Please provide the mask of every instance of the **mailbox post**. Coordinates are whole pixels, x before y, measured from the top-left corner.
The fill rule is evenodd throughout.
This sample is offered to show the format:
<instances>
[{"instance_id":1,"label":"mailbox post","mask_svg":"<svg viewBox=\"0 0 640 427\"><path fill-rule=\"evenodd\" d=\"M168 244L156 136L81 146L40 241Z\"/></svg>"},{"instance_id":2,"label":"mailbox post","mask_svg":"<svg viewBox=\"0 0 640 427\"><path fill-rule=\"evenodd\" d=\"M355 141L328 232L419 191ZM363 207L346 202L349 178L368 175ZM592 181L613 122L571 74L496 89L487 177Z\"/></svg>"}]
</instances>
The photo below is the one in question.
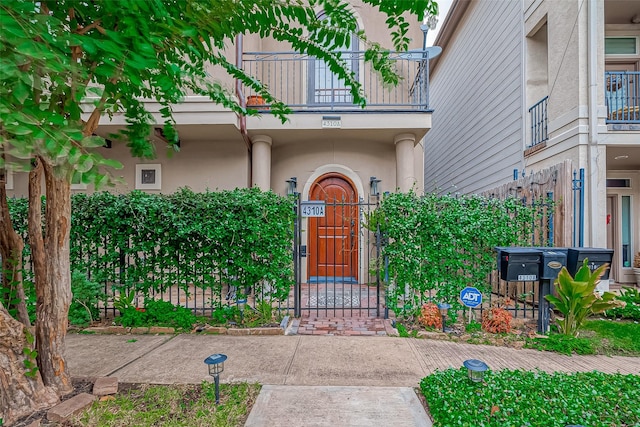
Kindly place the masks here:
<instances>
[{"instance_id":1,"label":"mailbox post","mask_svg":"<svg viewBox=\"0 0 640 427\"><path fill-rule=\"evenodd\" d=\"M538 248L542 253L542 261L540 271L540 279L538 291L538 302L539 300L538 314L537 329L539 333L545 334L549 332L550 318L550 303L546 300L545 296L551 294L551 285L557 277L562 267L567 264L567 250L562 248Z\"/></svg>"},{"instance_id":2,"label":"mailbox post","mask_svg":"<svg viewBox=\"0 0 640 427\"><path fill-rule=\"evenodd\" d=\"M538 314L537 329L539 333L547 333L549 329L550 317L550 304L544 297L551 293L551 285L556 279L561 268L567 264L567 249L540 247L496 247L498 254L498 267L501 279L508 282L525 281L538 281Z\"/></svg>"}]
</instances>

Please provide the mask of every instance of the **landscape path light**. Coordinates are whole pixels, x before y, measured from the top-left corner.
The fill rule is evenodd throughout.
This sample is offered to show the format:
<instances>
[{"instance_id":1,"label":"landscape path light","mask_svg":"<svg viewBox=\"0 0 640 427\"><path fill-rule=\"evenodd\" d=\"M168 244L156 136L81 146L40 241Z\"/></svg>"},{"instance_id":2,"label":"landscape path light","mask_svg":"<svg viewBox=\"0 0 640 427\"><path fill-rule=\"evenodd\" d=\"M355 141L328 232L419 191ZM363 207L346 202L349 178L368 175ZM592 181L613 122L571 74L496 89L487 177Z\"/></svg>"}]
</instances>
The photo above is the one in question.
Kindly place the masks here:
<instances>
[{"instance_id":1,"label":"landscape path light","mask_svg":"<svg viewBox=\"0 0 640 427\"><path fill-rule=\"evenodd\" d=\"M215 400L216 405L219 404L219 375L223 372L224 368L224 362L227 358L227 356L223 354L213 354L205 359L204 362L208 367L209 375L214 378L215 386Z\"/></svg>"},{"instance_id":2,"label":"landscape path light","mask_svg":"<svg viewBox=\"0 0 640 427\"><path fill-rule=\"evenodd\" d=\"M441 314L442 318L442 331L447 333L447 329L445 327L446 321L446 317L448 313L448 311L451 307L451 305L447 303L438 303L438 308Z\"/></svg>"},{"instance_id":3,"label":"landscape path light","mask_svg":"<svg viewBox=\"0 0 640 427\"><path fill-rule=\"evenodd\" d=\"M480 360L474 359L464 360L463 365L467 370L469 379L474 382L482 382L483 380L485 371L489 368L487 364Z\"/></svg>"}]
</instances>

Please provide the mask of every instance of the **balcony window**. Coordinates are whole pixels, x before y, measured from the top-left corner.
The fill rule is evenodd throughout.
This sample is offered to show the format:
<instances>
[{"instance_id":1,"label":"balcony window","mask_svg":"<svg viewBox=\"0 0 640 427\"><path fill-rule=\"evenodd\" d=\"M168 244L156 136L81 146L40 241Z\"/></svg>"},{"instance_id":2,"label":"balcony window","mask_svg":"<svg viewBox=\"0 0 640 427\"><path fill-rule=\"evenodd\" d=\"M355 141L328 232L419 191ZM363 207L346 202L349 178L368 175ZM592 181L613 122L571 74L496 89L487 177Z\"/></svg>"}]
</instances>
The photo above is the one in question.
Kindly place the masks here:
<instances>
[{"instance_id":1,"label":"balcony window","mask_svg":"<svg viewBox=\"0 0 640 427\"><path fill-rule=\"evenodd\" d=\"M330 105L341 104L353 105L353 99L349 89L339 77L330 70L328 64L321 60L311 58L309 65L308 98L309 104L326 104ZM338 51L343 59L347 62L347 68L357 76L359 71L358 66L359 61L358 48L359 40L355 34L351 38L349 47L346 46ZM320 15L318 19L325 19L324 15Z\"/></svg>"}]
</instances>

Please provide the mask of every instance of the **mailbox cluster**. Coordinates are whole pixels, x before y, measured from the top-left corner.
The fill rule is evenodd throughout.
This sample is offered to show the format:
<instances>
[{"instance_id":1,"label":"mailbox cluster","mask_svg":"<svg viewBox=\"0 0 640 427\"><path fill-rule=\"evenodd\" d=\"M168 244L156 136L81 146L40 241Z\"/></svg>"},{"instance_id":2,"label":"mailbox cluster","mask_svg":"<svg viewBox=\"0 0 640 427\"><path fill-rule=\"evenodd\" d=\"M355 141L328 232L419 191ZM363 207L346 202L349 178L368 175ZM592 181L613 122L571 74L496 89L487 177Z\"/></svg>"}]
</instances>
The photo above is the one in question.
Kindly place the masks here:
<instances>
[{"instance_id":1,"label":"mailbox cluster","mask_svg":"<svg viewBox=\"0 0 640 427\"><path fill-rule=\"evenodd\" d=\"M613 250L601 248L586 248L582 247L568 248L533 247L496 247L497 255L497 265L501 279L509 282L518 281L539 281L538 294L538 333L548 333L549 323L550 306L544 296L551 293L551 286L557 277L562 267L567 267L568 271L573 277L582 265L584 260L587 259L589 268L593 271L606 263L610 265L613 257ZM609 278L609 267L601 278L605 280Z\"/></svg>"},{"instance_id":2,"label":"mailbox cluster","mask_svg":"<svg viewBox=\"0 0 640 427\"><path fill-rule=\"evenodd\" d=\"M605 263L611 264L613 253L612 249L579 247L571 248L531 247L496 247L498 267L501 279L508 281L537 281L543 279L555 280L562 267L566 266L570 274L574 275L583 264L584 259L588 259L589 268L593 271ZM609 278L609 268L601 278L605 280Z\"/></svg>"}]
</instances>

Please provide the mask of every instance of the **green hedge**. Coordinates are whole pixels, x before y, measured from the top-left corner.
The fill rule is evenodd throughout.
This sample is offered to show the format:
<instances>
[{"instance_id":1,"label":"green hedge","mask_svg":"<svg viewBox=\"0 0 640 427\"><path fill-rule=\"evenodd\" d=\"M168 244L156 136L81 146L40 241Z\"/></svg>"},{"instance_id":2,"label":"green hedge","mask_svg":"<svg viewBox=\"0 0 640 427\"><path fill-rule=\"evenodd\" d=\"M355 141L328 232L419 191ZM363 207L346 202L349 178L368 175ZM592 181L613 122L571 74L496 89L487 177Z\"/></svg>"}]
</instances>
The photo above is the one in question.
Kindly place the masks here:
<instances>
[{"instance_id":1,"label":"green hedge","mask_svg":"<svg viewBox=\"0 0 640 427\"><path fill-rule=\"evenodd\" d=\"M253 286L260 297L282 300L286 298L293 283L292 245L294 212L291 200L271 192L263 192L257 189L238 189L231 191L196 193L188 189L181 189L172 195L157 195L135 191L125 194L103 192L90 195L74 194L72 199L71 258L72 270L85 273L90 280L108 284L118 290L133 290L146 295L166 290L169 286L179 286L186 291L190 285L213 290L212 294L220 295L224 283L239 286ZM16 230L26 235L26 218L27 204L24 199L12 199L10 204ZM220 299L213 298L212 305L221 305Z\"/></svg>"},{"instance_id":2,"label":"green hedge","mask_svg":"<svg viewBox=\"0 0 640 427\"><path fill-rule=\"evenodd\" d=\"M369 219L368 227L375 229L378 225L384 236L383 257L387 257L390 286L387 294L389 307L401 315L415 314L425 300L431 298L437 302L445 301L454 305L452 312L461 307L458 299L460 291L467 286L475 286L485 295L490 293L488 276L496 267L495 246L531 245L533 240L540 246L548 246L545 226L548 214L554 205L548 200L542 200L526 206L521 199L500 200L479 196L423 195L395 193L384 197L380 207Z\"/></svg>"}]
</instances>

